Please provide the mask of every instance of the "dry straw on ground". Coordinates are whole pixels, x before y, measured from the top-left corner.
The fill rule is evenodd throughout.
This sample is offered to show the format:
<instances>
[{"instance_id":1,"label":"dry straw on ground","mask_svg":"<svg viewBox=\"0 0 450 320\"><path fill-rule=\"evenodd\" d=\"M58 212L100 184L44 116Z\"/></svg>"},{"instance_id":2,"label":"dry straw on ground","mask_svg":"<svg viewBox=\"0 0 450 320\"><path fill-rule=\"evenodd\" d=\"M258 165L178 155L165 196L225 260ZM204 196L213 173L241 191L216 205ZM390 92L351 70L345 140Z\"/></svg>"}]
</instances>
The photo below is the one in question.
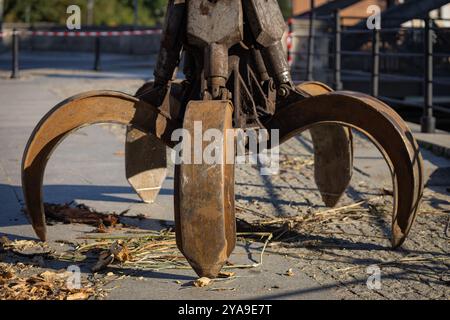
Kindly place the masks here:
<instances>
[{"instance_id":1,"label":"dry straw on ground","mask_svg":"<svg viewBox=\"0 0 450 320\"><path fill-rule=\"evenodd\" d=\"M109 223L110 228L105 233L97 229L96 233L88 234L79 238L80 242L76 244L63 241L65 245L70 244L72 249L57 253L50 249L46 244L26 240L10 241L5 237L0 238L0 250L31 259L36 254L42 258L75 263L83 262L90 265L93 273L111 274L111 270L119 271L124 268L129 269L157 271L171 269L190 269L189 265L177 248L174 230L148 231L123 227L116 229L115 226L119 225L120 215L105 215L106 221L100 214L84 206L78 206L73 210L65 204L64 206L52 206L53 216L58 216L61 222L69 223L65 214L76 218L75 222L88 223L92 225ZM326 228L337 223L341 224L368 218L372 215L388 217L389 212L384 201L387 194L382 195L338 208L312 212L300 216L285 218L262 218L261 215L255 215L260 219L249 222L238 218L238 237L241 242L261 242L260 259L258 263L235 265L228 262L220 276L224 280L234 280L237 276L230 269L258 268L262 265L265 252L270 242L272 250L278 246L289 248L291 243L298 247L299 241L305 233L326 233ZM70 290L66 285L67 272L40 272L22 264L0 263L0 299L13 299L36 300L40 299L73 300L94 298L99 296L99 288L93 283L85 282L80 290ZM417 264L430 262L430 259L438 259L442 263L448 263L449 258L437 257L409 256L382 262L383 266L395 266L400 267L404 264ZM221 280L200 279L192 284L196 287L207 287L211 290L237 290L234 288L212 288L212 283ZM364 265L337 268L338 273L347 273L364 267ZM307 243L303 240L302 246L320 250L321 243ZM79 212L90 212L88 221L79 220ZM290 269L283 275L294 276L294 271ZM246 208L239 207L243 212Z\"/></svg>"}]
</instances>

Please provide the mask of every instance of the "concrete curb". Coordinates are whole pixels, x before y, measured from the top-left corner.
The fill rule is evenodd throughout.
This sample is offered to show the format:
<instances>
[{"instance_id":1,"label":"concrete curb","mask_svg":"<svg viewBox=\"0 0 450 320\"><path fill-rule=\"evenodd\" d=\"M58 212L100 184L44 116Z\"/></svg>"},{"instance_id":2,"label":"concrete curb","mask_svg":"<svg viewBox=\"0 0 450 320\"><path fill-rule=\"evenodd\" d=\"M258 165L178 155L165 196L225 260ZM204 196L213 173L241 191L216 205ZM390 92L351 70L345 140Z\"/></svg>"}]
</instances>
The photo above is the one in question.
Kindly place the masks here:
<instances>
[{"instance_id":1,"label":"concrete curb","mask_svg":"<svg viewBox=\"0 0 450 320\"><path fill-rule=\"evenodd\" d=\"M446 157L444 158L450 159L450 148L428 141L423 140L419 138L416 138L418 143L420 147L430 151L434 154L441 157Z\"/></svg>"},{"instance_id":2,"label":"concrete curb","mask_svg":"<svg viewBox=\"0 0 450 320\"><path fill-rule=\"evenodd\" d=\"M412 131L415 138L421 148L431 151L435 155L449 159L450 159L450 133L440 130L436 130L436 132L432 134L422 133L419 125L415 123L408 122L408 125Z\"/></svg>"}]
</instances>

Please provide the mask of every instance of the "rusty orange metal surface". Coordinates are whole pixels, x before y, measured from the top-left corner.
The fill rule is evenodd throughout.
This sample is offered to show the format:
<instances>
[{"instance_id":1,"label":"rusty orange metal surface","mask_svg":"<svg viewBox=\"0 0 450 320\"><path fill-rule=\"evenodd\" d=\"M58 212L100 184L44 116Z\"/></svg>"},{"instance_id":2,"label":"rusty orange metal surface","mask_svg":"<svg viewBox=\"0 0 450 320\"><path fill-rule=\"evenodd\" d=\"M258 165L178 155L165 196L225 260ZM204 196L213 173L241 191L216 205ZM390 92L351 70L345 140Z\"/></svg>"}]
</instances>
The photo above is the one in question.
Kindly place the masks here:
<instances>
[{"instance_id":1,"label":"rusty orange metal surface","mask_svg":"<svg viewBox=\"0 0 450 320\"><path fill-rule=\"evenodd\" d=\"M131 126L127 126L125 149L125 168L127 179L130 185L142 200L147 203L153 203L160 192L163 183L167 175L167 147L165 143L153 135L142 131ZM158 109L162 112L170 119L181 123L180 116L181 105L180 96L183 90L181 82L173 82L171 85L171 94L167 95ZM136 97L140 99L145 93L153 88L154 82L150 81L137 91Z\"/></svg>"},{"instance_id":2,"label":"rusty orange metal surface","mask_svg":"<svg viewBox=\"0 0 450 320\"><path fill-rule=\"evenodd\" d=\"M133 97L122 93L105 91L99 91L79 95L71 98L56 106L42 119L33 132L25 150L22 165L22 184L27 211L29 215L35 231L41 240L46 240L46 227L42 196L42 186L45 167L52 152L67 135L82 127L98 123L116 123L130 126L151 134L165 142L165 144L171 146L171 135L174 130L179 127L178 123L171 120L157 109L152 106Z\"/></svg>"},{"instance_id":3,"label":"rusty orange metal surface","mask_svg":"<svg viewBox=\"0 0 450 320\"><path fill-rule=\"evenodd\" d=\"M352 133L350 128L335 124L321 124L310 128L310 132L314 149L314 173L315 181L325 205L329 207L335 207L346 190L351 180L353 172L353 140ZM297 88L313 96L316 96L332 92L331 88L319 82L310 81L299 84Z\"/></svg>"},{"instance_id":4,"label":"rusty orange metal surface","mask_svg":"<svg viewBox=\"0 0 450 320\"><path fill-rule=\"evenodd\" d=\"M219 142L215 151L221 158L210 164L203 160L201 164L196 164L193 158L196 151L201 151L201 158L208 143L203 140L201 150L195 150L195 143L191 144L191 159L190 163L179 165L176 171L175 180L175 192L176 196L175 207L176 212L175 216L177 235L177 243L179 248L198 275L215 278L219 273L234 249L236 241L236 233L234 183L234 164L229 164L226 160L229 153L234 157L234 143L229 144L227 138L231 139L225 130L232 130L232 115L233 109L230 101L192 101L188 105L184 122L184 128L194 137L195 123L201 122L203 127L202 135L207 129L215 129L222 133L223 139Z\"/></svg>"}]
</instances>

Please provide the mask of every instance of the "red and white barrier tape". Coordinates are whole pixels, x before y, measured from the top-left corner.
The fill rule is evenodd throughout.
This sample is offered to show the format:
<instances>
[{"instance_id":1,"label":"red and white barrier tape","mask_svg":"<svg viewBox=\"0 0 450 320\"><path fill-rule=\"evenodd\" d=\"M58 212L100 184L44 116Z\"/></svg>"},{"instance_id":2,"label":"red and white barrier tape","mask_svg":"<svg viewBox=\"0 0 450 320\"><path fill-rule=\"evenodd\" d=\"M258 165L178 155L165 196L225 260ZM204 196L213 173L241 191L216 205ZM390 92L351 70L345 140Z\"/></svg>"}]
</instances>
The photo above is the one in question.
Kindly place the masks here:
<instances>
[{"instance_id":1,"label":"red and white barrier tape","mask_svg":"<svg viewBox=\"0 0 450 320\"><path fill-rule=\"evenodd\" d=\"M159 29L153 29L151 30L143 30L121 31L85 31L87 32L79 31L20 31L16 31L0 32L0 38L2 37L11 36L15 34L18 35L34 36L57 37L104 37L127 36L133 36L148 35L161 34L163 30Z\"/></svg>"},{"instance_id":2,"label":"red and white barrier tape","mask_svg":"<svg viewBox=\"0 0 450 320\"><path fill-rule=\"evenodd\" d=\"M292 55L293 49L293 40L294 36L293 29L293 23L292 19L289 19L288 22L288 27L289 29L288 34L286 39L287 43L287 57L289 65L292 66L293 64L293 53Z\"/></svg>"}]
</instances>

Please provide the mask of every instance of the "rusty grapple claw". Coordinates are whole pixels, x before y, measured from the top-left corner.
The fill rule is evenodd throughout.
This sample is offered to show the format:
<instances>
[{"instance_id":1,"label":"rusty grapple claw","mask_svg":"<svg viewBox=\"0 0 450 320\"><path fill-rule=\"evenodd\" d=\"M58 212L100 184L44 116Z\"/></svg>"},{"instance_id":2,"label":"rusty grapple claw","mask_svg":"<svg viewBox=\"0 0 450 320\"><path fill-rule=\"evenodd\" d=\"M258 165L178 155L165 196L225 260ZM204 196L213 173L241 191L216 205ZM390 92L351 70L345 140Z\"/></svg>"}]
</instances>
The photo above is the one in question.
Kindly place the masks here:
<instances>
[{"instance_id":1,"label":"rusty grapple claw","mask_svg":"<svg viewBox=\"0 0 450 320\"><path fill-rule=\"evenodd\" d=\"M82 127L99 123L116 123L129 126L146 133L150 133L155 137L165 142L166 145L171 146L171 134L180 125L156 108L131 96L122 93L109 91L97 91L78 95L68 99L55 107L42 119L34 130L26 147L22 163L22 186L27 210L35 232L41 240L46 240L46 230L45 217L42 199L42 187L45 168L47 162L53 151L67 135Z\"/></svg>"},{"instance_id":2,"label":"rusty grapple claw","mask_svg":"<svg viewBox=\"0 0 450 320\"><path fill-rule=\"evenodd\" d=\"M350 183L353 171L353 139L351 129L337 124L321 124L310 128L310 132L314 148L314 163L315 181L324 202L327 207L335 207ZM312 96L316 96L327 93L332 92L331 88L319 82L305 82L297 86L298 89L304 91Z\"/></svg>"},{"instance_id":3,"label":"rusty grapple claw","mask_svg":"<svg viewBox=\"0 0 450 320\"><path fill-rule=\"evenodd\" d=\"M385 104L375 98L355 92L333 92L326 94L309 98L299 102L293 103L278 113L267 123L267 127L280 129L281 141L285 141L291 137L307 129L319 124L337 124L353 128L366 135L377 147L383 155L391 171L394 190L394 205L392 223L392 246L396 248L402 244L408 235L416 214L423 192L423 166L419 148L410 130L397 113Z\"/></svg>"},{"instance_id":4,"label":"rusty grapple claw","mask_svg":"<svg viewBox=\"0 0 450 320\"><path fill-rule=\"evenodd\" d=\"M310 129L314 149L315 181L324 202L329 207L335 207L350 183L353 170L353 140L351 130L344 126L332 124L321 124ZM161 141L130 126L127 131L126 144L126 172L129 183L144 202L150 203L154 201L160 190L167 173L166 145ZM180 105L180 95L182 84L176 81L172 86L172 95L159 107L172 117L178 117L173 113L179 113ZM306 92L312 96L316 96L334 91L329 87L319 82L310 81L299 84L297 88ZM145 157L146 153L151 153L153 157ZM154 82L149 82L146 86L152 86Z\"/></svg>"},{"instance_id":5,"label":"rusty grapple claw","mask_svg":"<svg viewBox=\"0 0 450 320\"><path fill-rule=\"evenodd\" d=\"M42 188L45 166L52 152L66 136L79 128L96 123L113 122L128 126L126 144L126 174L130 184L144 201L153 202L167 173L166 147L176 148L177 144L171 138L181 128L195 141L181 152L183 157L212 150L203 138L210 129L224 138L215 140L214 153L220 161L212 163L192 161L177 163L175 167L175 188L174 192L177 245L195 271L201 276L216 277L235 247L236 235L234 204L234 162L228 162L235 157L235 136L229 137L225 132L257 130L279 133L279 141L271 134L269 146L274 147L305 130L310 130L314 148L316 183L326 205L335 206L351 180L353 165L352 129L365 134L377 147L384 156L392 174L393 188L392 245L395 249L404 242L414 221L423 192L423 170L420 152L411 132L398 114L385 104L370 96L352 92L334 92L324 84L310 81L294 86L281 41L284 31L285 23L276 0L233 0L227 1L169 0L154 82L146 84L134 97L121 93L109 91L92 92L76 96L63 102L50 111L39 123L27 144L22 163L22 185L28 214L39 238L46 240L45 216L42 200ZM171 81L183 55L185 82ZM200 141L196 140L196 123L201 123Z\"/></svg>"},{"instance_id":6,"label":"rusty grapple claw","mask_svg":"<svg viewBox=\"0 0 450 320\"><path fill-rule=\"evenodd\" d=\"M203 135L205 130L213 129L220 133L223 138L217 141L214 152L221 158L209 164L205 160L195 165L195 160L177 166L175 173L175 216L177 239L177 245L198 275L216 278L234 249L236 240L236 231L234 195L234 164L227 163L227 158L230 152L234 159L234 143L229 144L227 138L234 139L227 134L226 130L232 129L232 119L233 107L229 101L191 101L187 107L184 123L184 127L191 136L195 136L195 123L202 122L202 132L196 133ZM203 156L205 149L210 145L203 141L199 149L195 149L195 143L191 144L191 154L193 158L196 152Z\"/></svg>"},{"instance_id":7,"label":"rusty grapple claw","mask_svg":"<svg viewBox=\"0 0 450 320\"><path fill-rule=\"evenodd\" d=\"M152 135L142 131L132 126L128 126L126 134L125 153L125 161L126 175L128 182L142 200L147 203L153 203L160 191L163 183L167 175L167 145ZM171 86L170 94L166 95L158 109L172 120L182 122L180 118L180 96L183 90L182 82L173 82ZM154 82L152 81L145 84L142 88L137 91L136 96L142 100L152 100L143 97L153 88Z\"/></svg>"}]
</instances>

